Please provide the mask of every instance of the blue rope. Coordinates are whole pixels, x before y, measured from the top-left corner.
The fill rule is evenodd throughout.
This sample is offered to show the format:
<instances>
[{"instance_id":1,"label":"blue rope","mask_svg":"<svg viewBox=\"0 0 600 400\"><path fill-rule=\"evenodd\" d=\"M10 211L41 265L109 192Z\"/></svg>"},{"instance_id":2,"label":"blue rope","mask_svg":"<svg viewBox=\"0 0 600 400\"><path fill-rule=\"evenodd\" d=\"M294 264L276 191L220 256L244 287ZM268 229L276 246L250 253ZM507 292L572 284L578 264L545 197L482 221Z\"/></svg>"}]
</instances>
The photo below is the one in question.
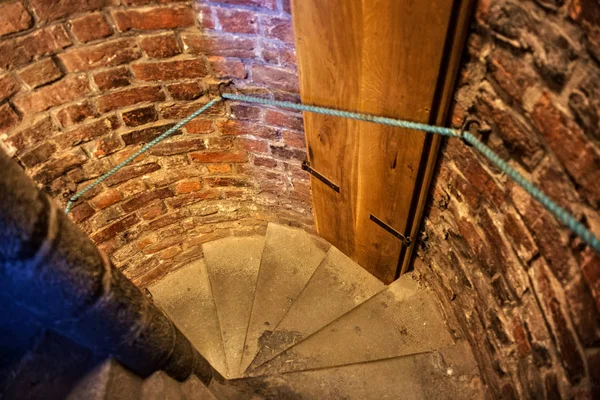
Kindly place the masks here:
<instances>
[{"instance_id":1,"label":"blue rope","mask_svg":"<svg viewBox=\"0 0 600 400\"><path fill-rule=\"evenodd\" d=\"M499 168L503 172L510 177L557 218L563 224L569 228L596 251L600 254L600 239L593 234L566 210L562 208L502 159L494 152L470 133L455 130L455 129L372 115L288 102L272 100L236 94L226 93L211 101L200 109L143 147L137 152L96 180L92 184L76 194L68 201L65 213L69 212L73 204L86 193L114 174L136 158L166 138L223 99L234 100L244 102L278 107L298 111L308 112L350 119L370 122L395 127L422 131L449 137L457 137L470 144Z\"/></svg>"},{"instance_id":2,"label":"blue rope","mask_svg":"<svg viewBox=\"0 0 600 400\"><path fill-rule=\"evenodd\" d=\"M221 98L215 98L198 110L178 123L174 126L153 140L142 147L141 149L113 168L108 172L97 179L91 184L70 198L65 209L65 213L68 214L72 208L73 204L80 198L95 187L97 186L105 180L113 175L136 158L150 149L174 133L195 118L222 100Z\"/></svg>"}]
</instances>

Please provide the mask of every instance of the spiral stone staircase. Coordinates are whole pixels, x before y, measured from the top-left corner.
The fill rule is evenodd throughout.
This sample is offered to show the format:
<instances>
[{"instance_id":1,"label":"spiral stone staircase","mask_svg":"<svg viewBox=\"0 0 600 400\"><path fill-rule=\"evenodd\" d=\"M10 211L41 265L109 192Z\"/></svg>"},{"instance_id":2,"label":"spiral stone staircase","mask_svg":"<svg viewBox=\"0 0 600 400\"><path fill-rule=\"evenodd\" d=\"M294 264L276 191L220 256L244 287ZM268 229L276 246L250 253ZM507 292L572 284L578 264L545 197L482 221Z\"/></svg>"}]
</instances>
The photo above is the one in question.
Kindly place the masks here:
<instances>
[{"instance_id":1,"label":"spiral stone staircase","mask_svg":"<svg viewBox=\"0 0 600 400\"><path fill-rule=\"evenodd\" d=\"M483 393L476 366L467 344L453 338L438 310L432 294L409 273L387 287L325 241L300 230L270 223L265 236L231 237L203 244L204 258L173 273L150 289L153 300L175 323L224 379L213 379L210 385L211 395L221 399L374 399L391 398L414 399L463 399L483 398Z\"/></svg>"}]
</instances>

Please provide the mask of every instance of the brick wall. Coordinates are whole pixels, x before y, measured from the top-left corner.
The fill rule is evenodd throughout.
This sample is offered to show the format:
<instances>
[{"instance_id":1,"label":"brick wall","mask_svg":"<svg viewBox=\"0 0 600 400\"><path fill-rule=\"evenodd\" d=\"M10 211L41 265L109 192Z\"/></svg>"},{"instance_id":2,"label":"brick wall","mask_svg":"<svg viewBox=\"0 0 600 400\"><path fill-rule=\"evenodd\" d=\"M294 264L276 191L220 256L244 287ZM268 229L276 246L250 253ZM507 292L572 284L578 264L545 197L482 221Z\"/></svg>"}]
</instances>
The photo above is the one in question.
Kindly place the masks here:
<instances>
[{"instance_id":1,"label":"brick wall","mask_svg":"<svg viewBox=\"0 0 600 400\"><path fill-rule=\"evenodd\" d=\"M456 141L449 141L444 147L415 267L433 286L458 334L466 336L472 345L493 398L585 398L600 398L600 257L565 228L527 194L471 149ZM600 128L599 124L600 66L600 3L595 0L480 0L478 6L465 62L455 100L453 124L458 127L466 115L475 116L488 124L492 132L483 139L508 162L536 183L596 234L600 236Z\"/></svg>"},{"instance_id":2,"label":"brick wall","mask_svg":"<svg viewBox=\"0 0 600 400\"><path fill-rule=\"evenodd\" d=\"M0 3L0 144L64 207L67 198L208 101L217 91L218 83L232 79L241 92L280 99L298 100L298 87L288 0L201 0L195 2L170 0L11 0ZM228 235L262 231L270 220L312 228L308 177L299 167L305 155L302 115L228 102L192 122L173 137L141 157L79 201L70 215L136 284L144 286L190 260L201 257L200 243Z\"/></svg>"}]
</instances>

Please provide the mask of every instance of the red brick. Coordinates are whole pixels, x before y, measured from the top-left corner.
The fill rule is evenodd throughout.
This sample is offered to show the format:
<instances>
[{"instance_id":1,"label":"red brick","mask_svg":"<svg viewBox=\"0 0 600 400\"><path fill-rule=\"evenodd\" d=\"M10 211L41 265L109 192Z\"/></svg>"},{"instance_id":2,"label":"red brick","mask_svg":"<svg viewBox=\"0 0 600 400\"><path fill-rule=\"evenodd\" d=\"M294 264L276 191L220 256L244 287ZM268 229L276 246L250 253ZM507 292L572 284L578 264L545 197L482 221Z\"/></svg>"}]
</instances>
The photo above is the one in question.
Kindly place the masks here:
<instances>
[{"instance_id":1,"label":"red brick","mask_svg":"<svg viewBox=\"0 0 600 400\"><path fill-rule=\"evenodd\" d=\"M91 238L95 243L101 243L106 241L114 237L119 234L124 232L135 225L140 221L136 214L132 214L110 225L98 232L92 235Z\"/></svg>"},{"instance_id":2,"label":"red brick","mask_svg":"<svg viewBox=\"0 0 600 400\"><path fill-rule=\"evenodd\" d=\"M507 51L501 50L497 50L491 55L489 65L493 77L498 84L510 97L514 101L519 104L523 104L523 96L526 90L534 86L537 79L535 73L530 66L521 59L516 57Z\"/></svg>"},{"instance_id":3,"label":"red brick","mask_svg":"<svg viewBox=\"0 0 600 400\"><path fill-rule=\"evenodd\" d=\"M600 159L600 154L578 126L570 119L555 107L548 92L539 98L532 113L532 117L536 126L540 131L558 158L578 184L582 187L583 192L590 203L597 208L600 203Z\"/></svg>"},{"instance_id":4,"label":"red brick","mask_svg":"<svg viewBox=\"0 0 600 400\"><path fill-rule=\"evenodd\" d=\"M166 198L172 197L174 194L171 189L164 188L151 191L146 191L139 194L130 200L127 201L121 205L122 209L127 213L130 213L141 208L151 202L155 200L162 200Z\"/></svg>"},{"instance_id":5,"label":"red brick","mask_svg":"<svg viewBox=\"0 0 600 400\"><path fill-rule=\"evenodd\" d=\"M67 33L62 25L58 25L51 27L37 30L27 35L13 39L0 42L0 68L9 69L25 65L35 59L61 49L70 45L71 43Z\"/></svg>"},{"instance_id":6,"label":"red brick","mask_svg":"<svg viewBox=\"0 0 600 400\"><path fill-rule=\"evenodd\" d=\"M6 2L0 4L0 15L2 15L2 22L0 25L0 36L25 30L29 28L32 24L32 17L20 1Z\"/></svg>"},{"instance_id":7,"label":"red brick","mask_svg":"<svg viewBox=\"0 0 600 400\"><path fill-rule=\"evenodd\" d=\"M88 94L91 90L86 75L74 75L68 76L61 80L53 84L41 88L34 92L19 95L14 97L13 103L22 113L27 115L36 113L75 100Z\"/></svg>"},{"instance_id":8,"label":"red brick","mask_svg":"<svg viewBox=\"0 0 600 400\"><path fill-rule=\"evenodd\" d=\"M18 72L19 77L29 86L32 88L36 88L42 85L55 81L63 76L62 72L51 58L47 58L26 67Z\"/></svg>"},{"instance_id":9,"label":"red brick","mask_svg":"<svg viewBox=\"0 0 600 400\"><path fill-rule=\"evenodd\" d=\"M87 100L72 104L64 107L56 113L56 117L63 127L68 127L72 125L80 123L89 118L93 118L97 116L96 112L93 109Z\"/></svg>"},{"instance_id":10,"label":"red brick","mask_svg":"<svg viewBox=\"0 0 600 400\"><path fill-rule=\"evenodd\" d=\"M207 167L209 171L209 173L214 174L225 174L230 173L232 172L232 168L231 164L215 164L213 165L208 165Z\"/></svg>"},{"instance_id":11,"label":"red brick","mask_svg":"<svg viewBox=\"0 0 600 400\"><path fill-rule=\"evenodd\" d=\"M291 14L291 1L289 0L282 0L283 11L284 11L289 14Z\"/></svg>"},{"instance_id":12,"label":"red brick","mask_svg":"<svg viewBox=\"0 0 600 400\"><path fill-rule=\"evenodd\" d=\"M151 154L159 156L166 156L178 154L183 154L187 153L191 151L197 151L206 149L206 145L204 139L184 139L186 140L170 141L161 143L151 149L150 152Z\"/></svg>"},{"instance_id":13,"label":"red brick","mask_svg":"<svg viewBox=\"0 0 600 400\"><path fill-rule=\"evenodd\" d=\"M132 9L128 10L121 10L113 11L112 15L118 29L122 32L127 31L132 29L137 30L150 30L167 29L194 26L194 18L192 8L186 4L186 6L168 7L155 7L146 9L136 10Z\"/></svg>"},{"instance_id":14,"label":"red brick","mask_svg":"<svg viewBox=\"0 0 600 400\"><path fill-rule=\"evenodd\" d=\"M275 42L262 41L262 51L261 55L266 62L273 64L280 64L285 65L296 66L297 63L295 49L293 46L283 44Z\"/></svg>"},{"instance_id":15,"label":"red brick","mask_svg":"<svg viewBox=\"0 0 600 400\"><path fill-rule=\"evenodd\" d=\"M521 260L526 264L530 262L538 253L537 247L530 233L525 226L522 220L513 212L509 212L505 214L503 228L506 235L510 240L511 245Z\"/></svg>"},{"instance_id":16,"label":"red brick","mask_svg":"<svg viewBox=\"0 0 600 400\"><path fill-rule=\"evenodd\" d=\"M98 13L95 13L75 19L70 22L71 31L76 38L81 42L87 42L98 39L107 37L113 34L112 30L102 14Z\"/></svg>"},{"instance_id":17,"label":"red brick","mask_svg":"<svg viewBox=\"0 0 600 400\"><path fill-rule=\"evenodd\" d=\"M214 124L212 119L206 119L196 118L185 126L186 131L190 134L205 134L214 132L215 129Z\"/></svg>"},{"instance_id":18,"label":"red brick","mask_svg":"<svg viewBox=\"0 0 600 400\"><path fill-rule=\"evenodd\" d=\"M118 5L119 1L117 0L62 0L58 1L50 0L30 0L29 3L31 8L38 18L40 22L47 22L57 20L72 15L100 9L106 6L113 5Z\"/></svg>"},{"instance_id":19,"label":"red brick","mask_svg":"<svg viewBox=\"0 0 600 400\"><path fill-rule=\"evenodd\" d=\"M83 222L88 219L95 214L95 210L86 202L83 202L74 206L70 212L69 216L75 223L79 223Z\"/></svg>"},{"instance_id":20,"label":"red brick","mask_svg":"<svg viewBox=\"0 0 600 400\"><path fill-rule=\"evenodd\" d=\"M255 83L262 84L272 89L279 89L281 90L295 93L299 91L298 76L294 71L277 67L269 66L255 65L252 69L252 78Z\"/></svg>"},{"instance_id":21,"label":"red brick","mask_svg":"<svg viewBox=\"0 0 600 400\"><path fill-rule=\"evenodd\" d=\"M27 148L31 146L44 141L55 134L57 130L49 116L44 116L44 117L29 123L27 127L16 132L7 139L5 140L5 144L11 148L15 149L17 153L24 151ZM2 114L2 108L6 107L10 108L8 104L3 105L5 106L0 106L0 115ZM2 121L2 117L0 116L0 121Z\"/></svg>"},{"instance_id":22,"label":"red brick","mask_svg":"<svg viewBox=\"0 0 600 400\"><path fill-rule=\"evenodd\" d=\"M247 77L247 73L245 69L245 65L241 61L237 60L233 60L227 59L223 57L210 57L209 59L210 65L215 77L219 79L234 78L240 79L244 79Z\"/></svg>"},{"instance_id":23,"label":"red brick","mask_svg":"<svg viewBox=\"0 0 600 400\"><path fill-rule=\"evenodd\" d=\"M160 202L157 203L149 206L143 209L139 212L139 214L143 219L148 220L152 220L163 214L167 211L167 209L164 203Z\"/></svg>"},{"instance_id":24,"label":"red brick","mask_svg":"<svg viewBox=\"0 0 600 400\"><path fill-rule=\"evenodd\" d=\"M121 87L129 86L131 83L131 79L128 67L124 66L119 67L115 68L96 73L93 76L94 83L96 84L101 91L104 91L116 88Z\"/></svg>"},{"instance_id":25,"label":"red brick","mask_svg":"<svg viewBox=\"0 0 600 400\"><path fill-rule=\"evenodd\" d=\"M176 245L161 251L155 256L162 260L167 260L172 258L176 256L182 252L183 251L179 245Z\"/></svg>"},{"instance_id":26,"label":"red brick","mask_svg":"<svg viewBox=\"0 0 600 400\"><path fill-rule=\"evenodd\" d=\"M292 20L276 17L266 16L261 18L261 25L264 32L264 36L269 38L274 39L280 40L287 43L294 43L294 37L292 25Z\"/></svg>"},{"instance_id":27,"label":"red brick","mask_svg":"<svg viewBox=\"0 0 600 400\"><path fill-rule=\"evenodd\" d=\"M177 83L168 85L167 88L173 99L178 100L193 100L197 99L207 92L203 84L199 82L188 82L186 83Z\"/></svg>"},{"instance_id":28,"label":"red brick","mask_svg":"<svg viewBox=\"0 0 600 400\"><path fill-rule=\"evenodd\" d=\"M118 190L114 189L109 189L102 192L91 200L90 201L91 205L98 209L103 209L108 207L119 202L123 198L121 194Z\"/></svg>"},{"instance_id":29,"label":"red brick","mask_svg":"<svg viewBox=\"0 0 600 400\"><path fill-rule=\"evenodd\" d=\"M254 39L222 35L204 35L189 33L182 33L182 39L190 54L203 55L207 54L214 56L245 58L255 58L255 50L257 45Z\"/></svg>"},{"instance_id":30,"label":"red brick","mask_svg":"<svg viewBox=\"0 0 600 400\"><path fill-rule=\"evenodd\" d=\"M26 167L31 168L36 166L50 159L55 152L56 148L52 143L46 142L41 144L35 148L25 153L19 157L20 160Z\"/></svg>"},{"instance_id":31,"label":"red brick","mask_svg":"<svg viewBox=\"0 0 600 400\"><path fill-rule=\"evenodd\" d=\"M213 10L210 6L201 5L197 3L197 7L198 19L200 23L201 28L211 30L215 29L216 27L215 19L213 15Z\"/></svg>"},{"instance_id":32,"label":"red brick","mask_svg":"<svg viewBox=\"0 0 600 400\"><path fill-rule=\"evenodd\" d=\"M152 62L136 64L131 65L132 71L137 79L145 81L164 81L182 79L187 79L200 78L204 77L209 73L205 62L201 59L191 59L189 60L181 60L161 62Z\"/></svg>"},{"instance_id":33,"label":"red brick","mask_svg":"<svg viewBox=\"0 0 600 400\"><path fill-rule=\"evenodd\" d=\"M255 123L233 120L228 120L224 121L218 121L217 126L223 135L251 135L266 139L275 140L279 139L279 134L278 130L270 127L260 125Z\"/></svg>"},{"instance_id":34,"label":"red brick","mask_svg":"<svg viewBox=\"0 0 600 400\"><path fill-rule=\"evenodd\" d=\"M253 34L258 33L258 19L255 12L245 10L217 8L216 13L221 26L222 31L234 33Z\"/></svg>"},{"instance_id":35,"label":"red brick","mask_svg":"<svg viewBox=\"0 0 600 400\"><path fill-rule=\"evenodd\" d=\"M166 97L159 86L144 86L142 87L138 87L126 89L100 96L97 100L97 105L99 113L103 113L120 108L146 102L164 101Z\"/></svg>"},{"instance_id":36,"label":"red brick","mask_svg":"<svg viewBox=\"0 0 600 400\"><path fill-rule=\"evenodd\" d=\"M4 133L8 131L18 124L20 120L19 116L17 115L8 103L0 105L0 133Z\"/></svg>"},{"instance_id":37,"label":"red brick","mask_svg":"<svg viewBox=\"0 0 600 400\"><path fill-rule=\"evenodd\" d=\"M147 163L149 164L127 166L123 168L119 171L106 180L105 183L108 186L113 186L118 184L129 180L158 170L161 168L159 164L155 163Z\"/></svg>"},{"instance_id":38,"label":"red brick","mask_svg":"<svg viewBox=\"0 0 600 400\"><path fill-rule=\"evenodd\" d=\"M260 121L262 112L264 107L245 104L237 104L235 103L230 105L230 109L233 117L240 120L245 120Z\"/></svg>"},{"instance_id":39,"label":"red brick","mask_svg":"<svg viewBox=\"0 0 600 400\"><path fill-rule=\"evenodd\" d=\"M202 98L197 101L191 102L186 101L160 105L159 108L159 112L164 119L175 119L179 120L189 116L208 103L208 98ZM203 113L202 116L206 118L220 116L224 114L224 105L222 102L215 105Z\"/></svg>"},{"instance_id":40,"label":"red brick","mask_svg":"<svg viewBox=\"0 0 600 400\"><path fill-rule=\"evenodd\" d=\"M1 102L9 98L16 93L17 93L20 88L19 84L13 76L13 75L9 73L4 73L0 78L0 102Z\"/></svg>"},{"instance_id":41,"label":"red brick","mask_svg":"<svg viewBox=\"0 0 600 400\"><path fill-rule=\"evenodd\" d=\"M151 141L161 135L174 126L174 124L164 124L166 125L155 126L147 128L137 130L126 133L121 136L126 145L131 145L138 144L147 143ZM178 130L171 135L180 135L182 132Z\"/></svg>"},{"instance_id":42,"label":"red brick","mask_svg":"<svg viewBox=\"0 0 600 400\"><path fill-rule=\"evenodd\" d=\"M51 161L46 164L45 167L33 176L35 181L43 184L47 184L71 170L83 164L88 159L80 149L71 154L67 154L61 157Z\"/></svg>"},{"instance_id":43,"label":"red brick","mask_svg":"<svg viewBox=\"0 0 600 400\"><path fill-rule=\"evenodd\" d=\"M286 147L276 146L271 145L271 151L274 156L281 159L291 160L304 161L306 158L306 154L305 150L301 149L294 149Z\"/></svg>"},{"instance_id":44,"label":"red brick","mask_svg":"<svg viewBox=\"0 0 600 400\"><path fill-rule=\"evenodd\" d=\"M306 147L305 137L304 134L287 130L282 130L282 134L285 144L290 147L294 148L305 149Z\"/></svg>"},{"instance_id":45,"label":"red brick","mask_svg":"<svg viewBox=\"0 0 600 400\"><path fill-rule=\"evenodd\" d=\"M95 45L74 48L66 51L58 56L66 68L68 72L86 71L98 68L115 66L128 63L141 57L142 53L138 47L134 38L123 38Z\"/></svg>"},{"instance_id":46,"label":"red brick","mask_svg":"<svg viewBox=\"0 0 600 400\"><path fill-rule=\"evenodd\" d=\"M198 191L202 188L202 182L199 180L194 180L192 181L186 181L178 182L176 186L176 193L179 194L185 194Z\"/></svg>"},{"instance_id":47,"label":"red brick","mask_svg":"<svg viewBox=\"0 0 600 400\"><path fill-rule=\"evenodd\" d=\"M240 139L238 142L241 148L247 151L255 153L266 153L269 151L269 147L268 142L262 140Z\"/></svg>"},{"instance_id":48,"label":"red brick","mask_svg":"<svg viewBox=\"0 0 600 400\"><path fill-rule=\"evenodd\" d=\"M286 128L297 131L303 132L304 130L303 118L299 116L277 110L267 109L265 112L264 120L266 124L272 125L280 127Z\"/></svg>"},{"instance_id":49,"label":"red brick","mask_svg":"<svg viewBox=\"0 0 600 400\"><path fill-rule=\"evenodd\" d=\"M600 255L590 248L588 247L582 252L581 269L595 301L595 306L600 313Z\"/></svg>"},{"instance_id":50,"label":"red brick","mask_svg":"<svg viewBox=\"0 0 600 400\"><path fill-rule=\"evenodd\" d=\"M212 187L251 187L252 185L247 179L246 177L209 177L205 178L205 182Z\"/></svg>"},{"instance_id":51,"label":"red brick","mask_svg":"<svg viewBox=\"0 0 600 400\"><path fill-rule=\"evenodd\" d=\"M176 209L188 205L201 201L208 200L214 200L219 198L219 192L215 190L205 191L193 192L188 194L180 195L174 198L167 200L169 206Z\"/></svg>"},{"instance_id":52,"label":"red brick","mask_svg":"<svg viewBox=\"0 0 600 400\"><path fill-rule=\"evenodd\" d=\"M243 163L249 161L246 153L242 151L207 151L205 152L190 153L190 158L194 161L202 163Z\"/></svg>"},{"instance_id":53,"label":"red brick","mask_svg":"<svg viewBox=\"0 0 600 400\"><path fill-rule=\"evenodd\" d=\"M264 8L270 10L276 10L277 8L275 0L219 0L220 3L227 4L254 7Z\"/></svg>"},{"instance_id":54,"label":"red brick","mask_svg":"<svg viewBox=\"0 0 600 400\"><path fill-rule=\"evenodd\" d=\"M269 168L276 168L278 164L277 161L270 158L262 157L255 157L254 160L254 165L259 166L261 166Z\"/></svg>"},{"instance_id":55,"label":"red brick","mask_svg":"<svg viewBox=\"0 0 600 400\"><path fill-rule=\"evenodd\" d=\"M105 157L116 152L124 147L124 144L120 138L119 134L115 133L111 133L105 137L100 139L95 142L93 147L90 152L94 157L99 158Z\"/></svg>"},{"instance_id":56,"label":"red brick","mask_svg":"<svg viewBox=\"0 0 600 400\"><path fill-rule=\"evenodd\" d=\"M61 135L55 138L56 143L63 149L67 149L76 146L80 144L105 135L118 128L120 124L118 120L115 116L110 116L112 117L103 118L93 122L68 131Z\"/></svg>"},{"instance_id":57,"label":"red brick","mask_svg":"<svg viewBox=\"0 0 600 400\"><path fill-rule=\"evenodd\" d=\"M158 119L158 114L154 106L146 106L122 113L122 118L126 125L131 127L135 127L159 120Z\"/></svg>"},{"instance_id":58,"label":"red brick","mask_svg":"<svg viewBox=\"0 0 600 400\"><path fill-rule=\"evenodd\" d=\"M148 36L142 37L139 42L142 48L150 58L167 58L172 57L181 53L177 39L173 32L169 32L164 34Z\"/></svg>"}]
</instances>

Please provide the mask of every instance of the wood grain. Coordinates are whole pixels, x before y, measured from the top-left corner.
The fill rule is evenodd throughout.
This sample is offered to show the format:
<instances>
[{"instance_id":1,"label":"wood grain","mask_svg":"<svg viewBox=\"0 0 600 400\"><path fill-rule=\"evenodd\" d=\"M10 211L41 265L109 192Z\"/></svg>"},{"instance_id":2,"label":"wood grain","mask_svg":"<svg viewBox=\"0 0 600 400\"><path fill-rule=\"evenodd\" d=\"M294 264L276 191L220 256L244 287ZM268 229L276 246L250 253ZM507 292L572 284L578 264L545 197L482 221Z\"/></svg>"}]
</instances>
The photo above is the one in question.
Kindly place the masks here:
<instances>
[{"instance_id":1,"label":"wood grain","mask_svg":"<svg viewBox=\"0 0 600 400\"><path fill-rule=\"evenodd\" d=\"M427 2L414 0L292 0L294 26L298 59L302 99L305 103L429 123L433 117L431 110L438 92L444 59L446 39L453 13L453 2L448 0L434 0ZM309 160L313 168L341 187L340 193L335 192L318 180L312 178L313 202L318 233L386 284L396 279L402 246L399 240L371 221L369 217L373 214L400 232L410 234L414 227L418 200L423 190L424 166L434 162L430 150L432 143L425 133L307 113L305 119Z\"/></svg>"}]
</instances>

